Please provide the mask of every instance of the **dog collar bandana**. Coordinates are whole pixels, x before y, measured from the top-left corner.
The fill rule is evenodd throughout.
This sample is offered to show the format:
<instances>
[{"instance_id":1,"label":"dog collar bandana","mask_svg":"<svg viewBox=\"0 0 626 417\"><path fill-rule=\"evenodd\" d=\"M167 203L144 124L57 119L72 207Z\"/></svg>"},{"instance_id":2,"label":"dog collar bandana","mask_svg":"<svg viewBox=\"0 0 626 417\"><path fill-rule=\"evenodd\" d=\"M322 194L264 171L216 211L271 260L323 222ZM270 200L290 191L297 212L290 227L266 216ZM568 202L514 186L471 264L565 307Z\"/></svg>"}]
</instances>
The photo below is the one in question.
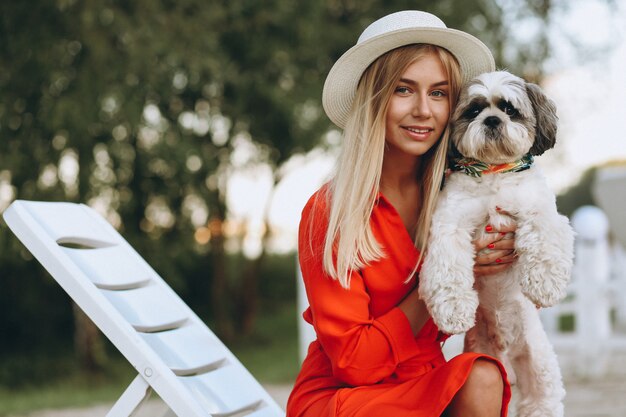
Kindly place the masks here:
<instances>
[{"instance_id":1,"label":"dog collar bandana","mask_svg":"<svg viewBox=\"0 0 626 417\"><path fill-rule=\"evenodd\" d=\"M471 158L461 158L453 160L452 171L461 171L470 176L476 178L480 177L484 174L518 172L529 169L533 162L533 157L531 154L527 154L519 160L509 163L494 165L490 164Z\"/></svg>"}]
</instances>

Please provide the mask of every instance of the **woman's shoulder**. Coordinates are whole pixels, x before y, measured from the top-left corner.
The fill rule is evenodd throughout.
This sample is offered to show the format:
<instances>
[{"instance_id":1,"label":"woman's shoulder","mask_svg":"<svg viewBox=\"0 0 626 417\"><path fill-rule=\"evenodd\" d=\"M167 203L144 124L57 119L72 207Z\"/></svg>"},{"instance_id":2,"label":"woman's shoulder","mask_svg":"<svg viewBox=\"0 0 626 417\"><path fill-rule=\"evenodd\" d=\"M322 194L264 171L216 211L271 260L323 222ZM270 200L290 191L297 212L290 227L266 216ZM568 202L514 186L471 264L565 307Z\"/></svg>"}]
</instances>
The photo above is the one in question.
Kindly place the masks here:
<instances>
[{"instance_id":1,"label":"woman's shoulder","mask_svg":"<svg viewBox=\"0 0 626 417\"><path fill-rule=\"evenodd\" d=\"M329 222L330 212L329 185L327 182L311 196L305 205L302 212L299 229L299 239L300 243L307 242L317 242L320 246L324 241ZM304 249L300 248L301 252Z\"/></svg>"},{"instance_id":2,"label":"woman's shoulder","mask_svg":"<svg viewBox=\"0 0 626 417\"><path fill-rule=\"evenodd\" d=\"M316 191L309 199L305 205L302 212L302 218L313 216L326 218L328 217L330 202L330 183L326 183Z\"/></svg>"}]
</instances>

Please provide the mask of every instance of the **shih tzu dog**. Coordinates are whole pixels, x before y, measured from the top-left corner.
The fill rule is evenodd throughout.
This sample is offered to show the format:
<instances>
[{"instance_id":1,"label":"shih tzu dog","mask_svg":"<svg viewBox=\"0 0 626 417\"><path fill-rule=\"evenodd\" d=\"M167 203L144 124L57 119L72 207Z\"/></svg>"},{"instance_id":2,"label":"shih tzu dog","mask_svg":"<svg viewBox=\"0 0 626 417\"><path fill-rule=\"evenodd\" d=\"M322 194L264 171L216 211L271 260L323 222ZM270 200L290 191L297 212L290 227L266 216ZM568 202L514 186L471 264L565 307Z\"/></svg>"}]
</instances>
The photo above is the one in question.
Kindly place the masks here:
<instances>
[{"instance_id":1,"label":"shih tzu dog","mask_svg":"<svg viewBox=\"0 0 626 417\"><path fill-rule=\"evenodd\" d=\"M554 146L557 128L556 108L539 87L507 72L499 71L479 75L462 91L459 104L451 119L452 172L447 179L434 213L428 246L420 276L419 292L440 330L451 335L466 332L464 350L486 353L498 359L504 364L511 383L519 388L518 417L563 417L563 400L565 393L556 355L541 324L537 308L552 306L564 298L572 269L574 235L567 218L557 212L555 198L537 167L532 164L533 158ZM475 280L473 271L475 252L472 240L483 237L490 227L495 228L516 223L515 249L518 259L504 272Z\"/></svg>"}]
</instances>

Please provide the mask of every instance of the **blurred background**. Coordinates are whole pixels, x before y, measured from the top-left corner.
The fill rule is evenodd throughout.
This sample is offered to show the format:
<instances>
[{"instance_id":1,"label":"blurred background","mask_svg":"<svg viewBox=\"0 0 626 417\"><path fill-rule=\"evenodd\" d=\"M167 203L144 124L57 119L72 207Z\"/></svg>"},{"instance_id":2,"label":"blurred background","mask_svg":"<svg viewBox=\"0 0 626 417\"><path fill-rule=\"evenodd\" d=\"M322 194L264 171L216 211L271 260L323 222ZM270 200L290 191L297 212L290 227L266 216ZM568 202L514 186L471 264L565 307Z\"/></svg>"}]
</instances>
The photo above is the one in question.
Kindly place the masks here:
<instances>
[{"instance_id":1,"label":"blurred background","mask_svg":"<svg viewBox=\"0 0 626 417\"><path fill-rule=\"evenodd\" d=\"M561 123L557 147L538 159L558 197L559 211L570 216L582 205L601 205L614 218L626 219L626 211L611 199L626 195L626 186L619 185L600 203L594 188L600 172L626 170L626 0L384 0L207 0L30 0L26 2L0 0L0 213L15 199L84 202L103 214L263 383L290 387L299 368L297 285L295 242L300 212L308 197L328 178L341 136L321 109L322 82L333 63L375 18L402 9L422 9L440 16L448 26L474 33L490 47L499 66L542 85L557 104ZM23 414L45 408L80 407L116 399L133 377L133 370L0 220L0 415ZM553 332L575 331L575 314L567 311L557 318ZM611 235L612 248L620 246L618 234Z\"/></svg>"}]
</instances>

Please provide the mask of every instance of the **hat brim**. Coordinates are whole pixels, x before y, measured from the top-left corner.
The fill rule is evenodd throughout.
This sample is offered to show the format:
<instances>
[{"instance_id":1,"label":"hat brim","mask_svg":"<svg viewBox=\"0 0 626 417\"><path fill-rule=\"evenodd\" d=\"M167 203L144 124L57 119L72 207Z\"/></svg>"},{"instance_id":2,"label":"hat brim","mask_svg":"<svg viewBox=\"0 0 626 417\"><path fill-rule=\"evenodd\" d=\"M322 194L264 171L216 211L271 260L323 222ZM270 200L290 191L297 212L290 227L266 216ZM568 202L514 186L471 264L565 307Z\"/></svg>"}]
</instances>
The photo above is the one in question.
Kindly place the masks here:
<instances>
[{"instance_id":1,"label":"hat brim","mask_svg":"<svg viewBox=\"0 0 626 417\"><path fill-rule=\"evenodd\" d=\"M322 99L323 108L331 121L341 128L345 127L360 78L363 73L372 62L385 53L399 47L416 43L431 44L442 47L454 55L459 63L463 82L467 82L479 74L496 70L493 56L485 44L473 36L459 30L447 28L408 28L379 35L354 46L347 51L335 62L326 79L323 90Z\"/></svg>"}]
</instances>

